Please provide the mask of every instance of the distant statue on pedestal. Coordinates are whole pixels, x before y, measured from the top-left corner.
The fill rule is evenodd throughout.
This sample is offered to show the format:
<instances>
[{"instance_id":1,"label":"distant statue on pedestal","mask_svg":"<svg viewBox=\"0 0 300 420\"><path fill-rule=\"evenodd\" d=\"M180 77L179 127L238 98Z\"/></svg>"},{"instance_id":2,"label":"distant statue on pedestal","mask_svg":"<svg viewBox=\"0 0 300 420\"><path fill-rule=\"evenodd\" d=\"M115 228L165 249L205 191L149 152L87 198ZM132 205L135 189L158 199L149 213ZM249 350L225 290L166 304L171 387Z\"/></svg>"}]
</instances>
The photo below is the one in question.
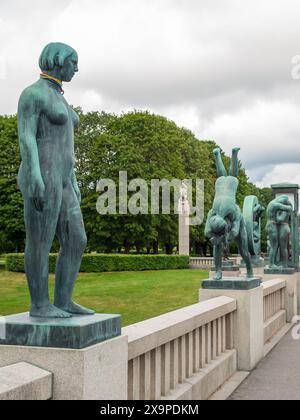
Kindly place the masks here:
<instances>
[{"instance_id":1,"label":"distant statue on pedestal","mask_svg":"<svg viewBox=\"0 0 300 420\"><path fill-rule=\"evenodd\" d=\"M41 318L68 318L73 315L91 315L95 313L73 302L72 297L74 286L87 240L80 205L81 197L74 170L75 159L74 152L74 129L79 125L79 117L68 104L63 95L62 82L70 82L78 70L78 57L76 51L67 45L59 43L51 43L45 47L40 57L39 63L42 72L39 80L24 91L20 97L18 112L18 124L20 148L22 161L18 178L18 183L24 199L26 235L25 267L31 298L30 316ZM56 281L54 306L50 303L48 286L49 268L49 254L56 234L61 246L56 268Z\"/></svg>"},{"instance_id":2,"label":"distant statue on pedestal","mask_svg":"<svg viewBox=\"0 0 300 420\"><path fill-rule=\"evenodd\" d=\"M205 230L206 237L210 239L214 247L214 256L216 272L215 280L222 280L222 262L223 248L227 246L231 241L236 241L238 245L239 251L246 264L247 270L247 275L249 278L253 277L253 270L248 249L248 241L246 228L242 213L236 202L236 197L238 186L238 156L239 148L233 148L230 170L228 175L223 163L220 149L215 149L214 152L216 163L218 179L217 178L215 197L212 210L209 212Z\"/></svg>"},{"instance_id":3,"label":"distant statue on pedestal","mask_svg":"<svg viewBox=\"0 0 300 420\"><path fill-rule=\"evenodd\" d=\"M246 197L244 201L243 211L243 215L247 232L248 242L248 247L251 257L253 266L259 267L264 265L264 261L261 257L261 222L265 209L259 202L258 198L252 195Z\"/></svg>"},{"instance_id":4,"label":"distant statue on pedestal","mask_svg":"<svg viewBox=\"0 0 300 420\"><path fill-rule=\"evenodd\" d=\"M269 240L269 267L272 268L280 267L284 268L288 268L289 256L289 242L291 230L290 227L290 220L293 210L293 206L288 196L283 195L278 197L270 203L267 209L268 222L266 228Z\"/></svg>"},{"instance_id":5,"label":"distant statue on pedestal","mask_svg":"<svg viewBox=\"0 0 300 420\"><path fill-rule=\"evenodd\" d=\"M190 207L188 199L188 188L185 182L182 183L180 190L180 197L178 205L179 221L179 255L190 255L190 225L189 221L190 213Z\"/></svg>"}]
</instances>

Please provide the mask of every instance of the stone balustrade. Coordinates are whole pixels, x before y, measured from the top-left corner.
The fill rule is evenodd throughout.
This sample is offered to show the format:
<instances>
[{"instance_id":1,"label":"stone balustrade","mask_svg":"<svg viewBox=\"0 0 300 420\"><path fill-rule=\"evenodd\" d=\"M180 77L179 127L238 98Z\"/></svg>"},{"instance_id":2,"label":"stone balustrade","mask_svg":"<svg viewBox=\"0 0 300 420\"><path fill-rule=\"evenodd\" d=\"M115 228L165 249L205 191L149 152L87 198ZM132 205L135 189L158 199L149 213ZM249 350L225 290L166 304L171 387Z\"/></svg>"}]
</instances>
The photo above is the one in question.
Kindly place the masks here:
<instances>
[{"instance_id":1,"label":"stone balustrade","mask_svg":"<svg viewBox=\"0 0 300 420\"><path fill-rule=\"evenodd\" d=\"M190 268L192 269L207 270L211 270L214 265L214 258L210 257L191 257L190 260ZM230 258L230 261L235 265L240 264L241 260L240 258Z\"/></svg>"},{"instance_id":2,"label":"stone balustrade","mask_svg":"<svg viewBox=\"0 0 300 420\"><path fill-rule=\"evenodd\" d=\"M123 328L121 336L85 349L65 349L12 346L0 346L0 399L107 400L205 400L216 397L216 392L224 385L230 388L234 384L237 371L248 372L254 369L261 360L290 328L290 319L297 307L298 274L282 279L272 279L253 289L243 290L201 289L199 293L200 303ZM69 387L69 377L74 379Z\"/></svg>"},{"instance_id":3,"label":"stone balustrade","mask_svg":"<svg viewBox=\"0 0 300 420\"><path fill-rule=\"evenodd\" d=\"M236 301L225 296L214 299L181 309L177 311L124 328L122 333L128 336L129 354L128 379L128 398L132 400L193 399L206 399L230 377L234 374L237 368L236 352L233 348L233 314L236 310Z\"/></svg>"},{"instance_id":4,"label":"stone balustrade","mask_svg":"<svg viewBox=\"0 0 300 420\"><path fill-rule=\"evenodd\" d=\"M49 372L48 372L30 364L23 362L0 368L0 400L50 400L52 397L52 383L53 375Z\"/></svg>"},{"instance_id":5,"label":"stone balustrade","mask_svg":"<svg viewBox=\"0 0 300 420\"><path fill-rule=\"evenodd\" d=\"M201 269L205 270L209 270L213 267L214 263L214 259L212 258L206 257L208 258L198 257L192 257L194 258L190 258L190 268Z\"/></svg>"},{"instance_id":6,"label":"stone balustrade","mask_svg":"<svg viewBox=\"0 0 300 420\"><path fill-rule=\"evenodd\" d=\"M266 344L278 331L285 326L287 313L286 310L286 281L278 279L274 279L266 282L263 284L264 304L264 339Z\"/></svg>"}]
</instances>

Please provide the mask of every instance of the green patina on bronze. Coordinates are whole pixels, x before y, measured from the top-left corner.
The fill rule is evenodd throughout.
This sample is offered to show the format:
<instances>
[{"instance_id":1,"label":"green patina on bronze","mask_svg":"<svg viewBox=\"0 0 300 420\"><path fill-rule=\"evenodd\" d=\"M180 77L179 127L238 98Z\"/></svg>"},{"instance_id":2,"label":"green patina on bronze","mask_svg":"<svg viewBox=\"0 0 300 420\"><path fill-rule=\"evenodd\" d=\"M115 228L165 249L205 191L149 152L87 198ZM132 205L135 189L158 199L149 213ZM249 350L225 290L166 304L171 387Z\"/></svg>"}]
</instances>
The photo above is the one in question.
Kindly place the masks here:
<instances>
[{"instance_id":1,"label":"green patina on bronze","mask_svg":"<svg viewBox=\"0 0 300 420\"><path fill-rule=\"evenodd\" d=\"M273 193L275 199L283 195L288 196L292 205L293 205L293 210L290 216L290 226L291 230L289 244L290 249L289 262L289 267L293 268L297 271L299 271L299 221L298 217L299 207L299 190L300 188L298 184L282 183L278 184L275 184L271 186Z\"/></svg>"},{"instance_id":2,"label":"green patina on bronze","mask_svg":"<svg viewBox=\"0 0 300 420\"><path fill-rule=\"evenodd\" d=\"M75 349L83 349L121 335L121 317L118 315L103 315L97 314L92 317L80 316L75 316L71 318L59 319L32 318L26 313L5 317L5 339L0 339L0 345L10 345L34 347L60 348Z\"/></svg>"},{"instance_id":3,"label":"green patina on bronze","mask_svg":"<svg viewBox=\"0 0 300 420\"><path fill-rule=\"evenodd\" d=\"M74 130L79 123L79 118L62 95L59 86L41 77L37 82L25 89L20 98L18 112L18 120L19 138L22 161L18 178L18 183L24 198L26 234L26 251L25 264L31 299L31 316L47 318L68 318L73 314L90 315L95 313L72 302L73 290L87 241L80 205L81 197L74 170ZM50 43L42 52L39 62L42 72L63 82L70 82L78 70L78 57L76 51L69 46L61 43ZM55 235L59 238L61 248L56 269L55 305L50 304L48 288L48 257Z\"/></svg>"},{"instance_id":4,"label":"green patina on bronze","mask_svg":"<svg viewBox=\"0 0 300 420\"><path fill-rule=\"evenodd\" d=\"M229 278L218 280L207 280L202 283L202 289L219 290L251 290L260 286L262 282L261 278L255 278L257 277L249 278L244 278L238 277L236 278Z\"/></svg>"},{"instance_id":5,"label":"green patina on bronze","mask_svg":"<svg viewBox=\"0 0 300 420\"><path fill-rule=\"evenodd\" d=\"M258 198L252 195L246 197L244 201L243 210L243 215L247 232L249 253L250 253L253 266L258 267L264 267L264 261L261 257L261 220L264 213L265 209L259 202ZM241 265L242 267L246 264L243 261Z\"/></svg>"},{"instance_id":6,"label":"green patina on bronze","mask_svg":"<svg viewBox=\"0 0 300 420\"><path fill-rule=\"evenodd\" d=\"M239 183L238 178L238 156L239 148L233 148L230 170L228 175L223 163L220 149L215 149L214 154L216 162L217 172L218 178L216 184L216 192L212 210L209 212L204 234L210 239L214 246L214 256L216 272L215 280L222 280L222 262L223 248L233 241L237 242L240 253L246 263L247 271L247 277L253 278L253 270L250 255L248 248L248 240L245 222L241 211L236 202L236 196Z\"/></svg>"},{"instance_id":7,"label":"green patina on bronze","mask_svg":"<svg viewBox=\"0 0 300 420\"><path fill-rule=\"evenodd\" d=\"M289 196L283 195L274 199L269 205L267 209L268 222L266 228L269 240L269 268L289 268L289 243L291 231L290 224L293 211L293 206L288 197Z\"/></svg>"}]
</instances>

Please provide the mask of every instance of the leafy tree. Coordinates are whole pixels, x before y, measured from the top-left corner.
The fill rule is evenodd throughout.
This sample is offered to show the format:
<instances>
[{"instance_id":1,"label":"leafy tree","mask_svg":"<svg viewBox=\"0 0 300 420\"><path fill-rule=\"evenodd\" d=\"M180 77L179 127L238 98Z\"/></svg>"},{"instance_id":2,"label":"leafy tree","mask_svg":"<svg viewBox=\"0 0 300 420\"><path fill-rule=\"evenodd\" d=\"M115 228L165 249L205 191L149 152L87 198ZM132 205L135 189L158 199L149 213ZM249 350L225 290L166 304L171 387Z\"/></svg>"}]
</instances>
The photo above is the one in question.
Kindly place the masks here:
<instances>
[{"instance_id":1,"label":"leafy tree","mask_svg":"<svg viewBox=\"0 0 300 420\"><path fill-rule=\"evenodd\" d=\"M128 180L140 178L146 181L150 191L151 179L167 180L180 179L205 179L205 216L212 206L216 176L215 164L212 153L217 144L213 141L199 141L191 131L179 127L173 122L163 117L146 112L132 112L120 115L95 112L85 113L79 108L75 108L79 114L81 122L75 136L76 174L82 193L82 207L88 238L88 251L111 252L124 250L128 254L133 248L138 252L157 252L161 249L170 254L178 244L178 216L171 211L171 215L125 215L121 214L102 216L96 212L96 203L99 195L96 191L97 181L101 179L113 179L118 187L119 171L127 171ZM20 161L17 133L17 116L2 116L0 122L0 253L24 250L25 236L23 217L23 199L17 185L17 177ZM238 201L241 206L245 196L251 194L257 195L265 207L273 197L269 189L260 189L250 184L244 169L240 164L240 182L238 194ZM194 253L204 255L210 252L211 246L204 236L204 223L200 226L192 226L191 231L191 243ZM230 158L223 154L225 163L228 167ZM56 251L58 247L57 241L52 249ZM128 193L129 199L134 193ZM120 204L117 199L117 211ZM174 211L174 203L170 209Z\"/></svg>"},{"instance_id":2,"label":"leafy tree","mask_svg":"<svg viewBox=\"0 0 300 420\"><path fill-rule=\"evenodd\" d=\"M0 233L0 253L16 251L19 252L24 250L25 235L23 217L23 203L22 196L17 185L17 176L20 164L17 129L17 121L16 116L0 116Z\"/></svg>"}]
</instances>

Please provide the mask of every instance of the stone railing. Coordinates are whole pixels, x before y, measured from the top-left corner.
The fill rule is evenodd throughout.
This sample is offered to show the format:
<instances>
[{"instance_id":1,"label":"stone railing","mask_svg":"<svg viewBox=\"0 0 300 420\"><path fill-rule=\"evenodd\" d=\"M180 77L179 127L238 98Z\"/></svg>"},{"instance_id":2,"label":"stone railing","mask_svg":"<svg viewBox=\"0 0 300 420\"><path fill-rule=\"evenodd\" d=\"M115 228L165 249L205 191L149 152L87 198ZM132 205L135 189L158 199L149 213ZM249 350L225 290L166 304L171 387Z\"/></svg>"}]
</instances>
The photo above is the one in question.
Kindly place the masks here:
<instances>
[{"instance_id":1,"label":"stone railing","mask_svg":"<svg viewBox=\"0 0 300 420\"><path fill-rule=\"evenodd\" d=\"M214 263L214 259L212 258L206 257L208 258L202 257L193 257L191 258L190 259L190 268L201 269L205 270L209 270L213 267Z\"/></svg>"},{"instance_id":2,"label":"stone railing","mask_svg":"<svg viewBox=\"0 0 300 420\"><path fill-rule=\"evenodd\" d=\"M263 284L264 294L264 339L266 344L286 323L286 283L284 280L277 279L268 281Z\"/></svg>"},{"instance_id":3,"label":"stone railing","mask_svg":"<svg viewBox=\"0 0 300 420\"><path fill-rule=\"evenodd\" d=\"M127 335L129 343L128 390L128 400L135 400L192 399L203 400L209 398L218 388L234 374L237 369L237 359L236 352L233 348L233 314L236 310L237 305L235 300L227 297L219 297L124 328L123 335Z\"/></svg>"},{"instance_id":4,"label":"stone railing","mask_svg":"<svg viewBox=\"0 0 300 420\"><path fill-rule=\"evenodd\" d=\"M190 260L190 268L192 269L207 270L211 270L214 265L214 258L210 257L191 257ZM240 264L241 261L240 260L242 259L233 257L229 259L232 261L234 265Z\"/></svg>"},{"instance_id":5,"label":"stone railing","mask_svg":"<svg viewBox=\"0 0 300 420\"><path fill-rule=\"evenodd\" d=\"M53 375L49 372L48 372L30 364L24 362L0 368L0 400L50 400L52 397L52 385Z\"/></svg>"}]
</instances>

